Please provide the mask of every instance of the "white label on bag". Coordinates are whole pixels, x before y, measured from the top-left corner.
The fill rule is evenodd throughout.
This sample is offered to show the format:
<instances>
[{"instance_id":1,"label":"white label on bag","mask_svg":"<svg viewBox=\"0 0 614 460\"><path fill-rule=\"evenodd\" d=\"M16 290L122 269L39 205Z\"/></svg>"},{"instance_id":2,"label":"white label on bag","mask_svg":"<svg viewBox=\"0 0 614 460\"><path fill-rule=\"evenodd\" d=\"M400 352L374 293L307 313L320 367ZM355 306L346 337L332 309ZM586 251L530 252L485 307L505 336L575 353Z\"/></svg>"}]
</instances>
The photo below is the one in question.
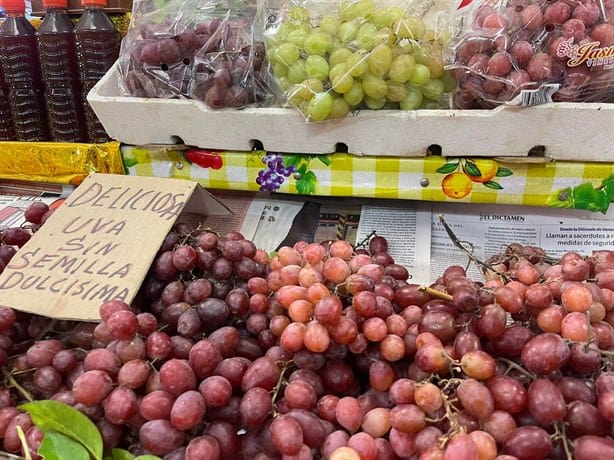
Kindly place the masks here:
<instances>
[{"instance_id":1,"label":"white label on bag","mask_svg":"<svg viewBox=\"0 0 614 460\"><path fill-rule=\"evenodd\" d=\"M534 90L522 90L519 96L520 100L518 105L523 106L532 106L544 104L553 102L552 97L555 92L560 88L560 84L543 84L538 88Z\"/></svg>"}]
</instances>

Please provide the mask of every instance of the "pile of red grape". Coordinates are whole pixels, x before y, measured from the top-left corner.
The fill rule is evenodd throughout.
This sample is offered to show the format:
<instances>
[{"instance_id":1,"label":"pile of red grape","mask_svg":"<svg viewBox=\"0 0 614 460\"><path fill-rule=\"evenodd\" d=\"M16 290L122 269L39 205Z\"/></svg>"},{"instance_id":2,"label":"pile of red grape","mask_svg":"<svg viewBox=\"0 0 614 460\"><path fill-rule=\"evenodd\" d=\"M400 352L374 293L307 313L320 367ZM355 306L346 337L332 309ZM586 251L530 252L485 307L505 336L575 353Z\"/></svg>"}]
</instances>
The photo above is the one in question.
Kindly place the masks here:
<instances>
[{"instance_id":1,"label":"pile of red grape","mask_svg":"<svg viewBox=\"0 0 614 460\"><path fill-rule=\"evenodd\" d=\"M428 287L412 283L407 270L392 260L385 237L373 236L363 249L342 241L319 243L300 242L269 255L237 232L222 235L178 223L165 240L133 305L114 299L100 306L101 323L60 322L0 307L0 356L6 384L0 391L0 437L7 452L21 452L16 426L21 424L33 454L43 434L16 406L26 397L63 401L88 415L101 431L106 449L120 446L136 454L150 453L168 460L299 460L316 459L349 460L435 459L452 460L614 459L614 373L611 369L614 339L614 251L595 251L589 258L570 252L559 260L550 260L539 248L510 245L504 253L486 261L492 268L485 282L470 280L461 266L451 266Z\"/></svg>"},{"instance_id":2,"label":"pile of red grape","mask_svg":"<svg viewBox=\"0 0 614 460\"><path fill-rule=\"evenodd\" d=\"M49 217L53 211L46 203L40 201L36 201L29 205L24 214L26 225L19 227L9 227L0 230L0 274L20 247L21 247L30 239L32 235L45 221Z\"/></svg>"},{"instance_id":3,"label":"pile of red grape","mask_svg":"<svg viewBox=\"0 0 614 460\"><path fill-rule=\"evenodd\" d=\"M610 0L599 1L589 0L505 0L499 3L486 2L478 8L469 29L455 47L454 75L460 85L454 100L456 108L490 108L511 100L523 90L534 90L544 83L561 85L553 97L555 101L572 102L614 102L613 82L614 48L614 2Z\"/></svg>"},{"instance_id":4,"label":"pile of red grape","mask_svg":"<svg viewBox=\"0 0 614 460\"><path fill-rule=\"evenodd\" d=\"M267 89L265 71L262 67L265 51L263 42L255 40L253 34L253 18L227 15L193 24L183 24L169 20L157 23L153 18L143 17L128 33L124 40L120 62L122 74L121 84L126 95L140 97L170 98L183 96L201 100L212 110L227 107L240 108L255 104L265 104L272 94Z\"/></svg>"}]
</instances>

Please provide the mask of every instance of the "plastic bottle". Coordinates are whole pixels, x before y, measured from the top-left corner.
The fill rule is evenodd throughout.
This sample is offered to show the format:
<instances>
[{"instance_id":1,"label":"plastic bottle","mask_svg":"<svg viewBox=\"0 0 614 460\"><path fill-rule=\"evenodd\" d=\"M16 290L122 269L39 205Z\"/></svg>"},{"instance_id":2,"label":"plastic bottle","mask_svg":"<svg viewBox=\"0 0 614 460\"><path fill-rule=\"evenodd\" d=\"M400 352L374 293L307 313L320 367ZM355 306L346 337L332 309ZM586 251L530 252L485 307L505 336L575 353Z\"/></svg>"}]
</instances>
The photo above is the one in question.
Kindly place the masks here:
<instances>
[{"instance_id":1,"label":"plastic bottle","mask_svg":"<svg viewBox=\"0 0 614 460\"><path fill-rule=\"evenodd\" d=\"M0 66L0 141L12 141L16 140L16 135L11 114L9 98L9 91L3 75L2 69Z\"/></svg>"},{"instance_id":2,"label":"plastic bottle","mask_svg":"<svg viewBox=\"0 0 614 460\"><path fill-rule=\"evenodd\" d=\"M89 142L97 143L109 141L107 133L87 101L86 96L93 87L108 70L118 58L121 41L121 35L116 27L104 10L107 0L81 0L84 10L75 28L76 43L84 106L85 118Z\"/></svg>"},{"instance_id":3,"label":"plastic bottle","mask_svg":"<svg viewBox=\"0 0 614 460\"><path fill-rule=\"evenodd\" d=\"M0 62L8 88L10 105L17 141L42 141L49 140L49 135L44 96L44 85L42 81L35 34L35 29L25 17L25 0L3 0L2 4L6 17L0 28Z\"/></svg>"},{"instance_id":4,"label":"plastic bottle","mask_svg":"<svg viewBox=\"0 0 614 460\"><path fill-rule=\"evenodd\" d=\"M66 12L67 0L43 0L45 15L36 33L42 74L44 78L47 109L51 138L56 141L71 142L87 142L87 136L83 111L83 107L74 32L74 24Z\"/></svg>"}]
</instances>

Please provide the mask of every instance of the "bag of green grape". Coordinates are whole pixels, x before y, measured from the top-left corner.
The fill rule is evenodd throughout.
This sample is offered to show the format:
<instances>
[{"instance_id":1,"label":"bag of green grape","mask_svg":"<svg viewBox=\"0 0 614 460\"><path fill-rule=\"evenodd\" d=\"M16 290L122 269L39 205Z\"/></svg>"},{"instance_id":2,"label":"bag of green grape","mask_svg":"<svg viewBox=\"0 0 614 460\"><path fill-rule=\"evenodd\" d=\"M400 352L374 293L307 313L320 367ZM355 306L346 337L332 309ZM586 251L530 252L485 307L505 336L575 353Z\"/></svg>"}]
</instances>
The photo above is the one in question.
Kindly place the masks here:
<instances>
[{"instance_id":1,"label":"bag of green grape","mask_svg":"<svg viewBox=\"0 0 614 460\"><path fill-rule=\"evenodd\" d=\"M284 92L287 104L297 108L309 122L341 118L351 112L383 109L392 110L441 109L450 107L450 95L455 83L443 66L443 54L449 35L446 17L450 0L437 0L426 6L420 1L378 0L266 0L261 12L265 40L267 47L266 63L278 86Z\"/></svg>"}]
</instances>

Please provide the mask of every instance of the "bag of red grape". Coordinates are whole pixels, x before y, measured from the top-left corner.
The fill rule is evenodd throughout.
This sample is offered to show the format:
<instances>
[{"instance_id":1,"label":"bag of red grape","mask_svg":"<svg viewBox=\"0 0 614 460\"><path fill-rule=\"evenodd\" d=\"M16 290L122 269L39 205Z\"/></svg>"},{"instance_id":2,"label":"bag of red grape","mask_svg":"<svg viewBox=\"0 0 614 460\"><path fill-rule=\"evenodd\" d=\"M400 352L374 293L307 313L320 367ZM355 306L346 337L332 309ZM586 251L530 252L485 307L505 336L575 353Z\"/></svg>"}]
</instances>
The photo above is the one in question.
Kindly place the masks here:
<instances>
[{"instance_id":1,"label":"bag of red grape","mask_svg":"<svg viewBox=\"0 0 614 460\"><path fill-rule=\"evenodd\" d=\"M461 15L463 26L453 43L450 68L459 85L454 97L454 107L463 109L490 108L503 104L526 106L558 101L565 102L614 102L614 0L463 0L457 5L455 14Z\"/></svg>"},{"instance_id":2,"label":"bag of red grape","mask_svg":"<svg viewBox=\"0 0 614 460\"><path fill-rule=\"evenodd\" d=\"M262 67L265 52L264 45L255 28L256 6L251 0L171 0L161 6L155 0L134 0L131 21L127 34L122 43L119 61L121 95L141 97L166 98L193 98L204 102L209 108L214 109L269 105L274 103L275 97L268 87L267 76Z\"/></svg>"},{"instance_id":3,"label":"bag of red grape","mask_svg":"<svg viewBox=\"0 0 614 460\"><path fill-rule=\"evenodd\" d=\"M267 63L270 72L285 95L287 103L300 111L308 122L342 118L350 112L381 109L404 110L450 108L450 93L456 84L442 64L448 35L446 18L450 9L449 0L437 0L427 6L422 2L407 0L267 0L261 16L267 49Z\"/></svg>"}]
</instances>

